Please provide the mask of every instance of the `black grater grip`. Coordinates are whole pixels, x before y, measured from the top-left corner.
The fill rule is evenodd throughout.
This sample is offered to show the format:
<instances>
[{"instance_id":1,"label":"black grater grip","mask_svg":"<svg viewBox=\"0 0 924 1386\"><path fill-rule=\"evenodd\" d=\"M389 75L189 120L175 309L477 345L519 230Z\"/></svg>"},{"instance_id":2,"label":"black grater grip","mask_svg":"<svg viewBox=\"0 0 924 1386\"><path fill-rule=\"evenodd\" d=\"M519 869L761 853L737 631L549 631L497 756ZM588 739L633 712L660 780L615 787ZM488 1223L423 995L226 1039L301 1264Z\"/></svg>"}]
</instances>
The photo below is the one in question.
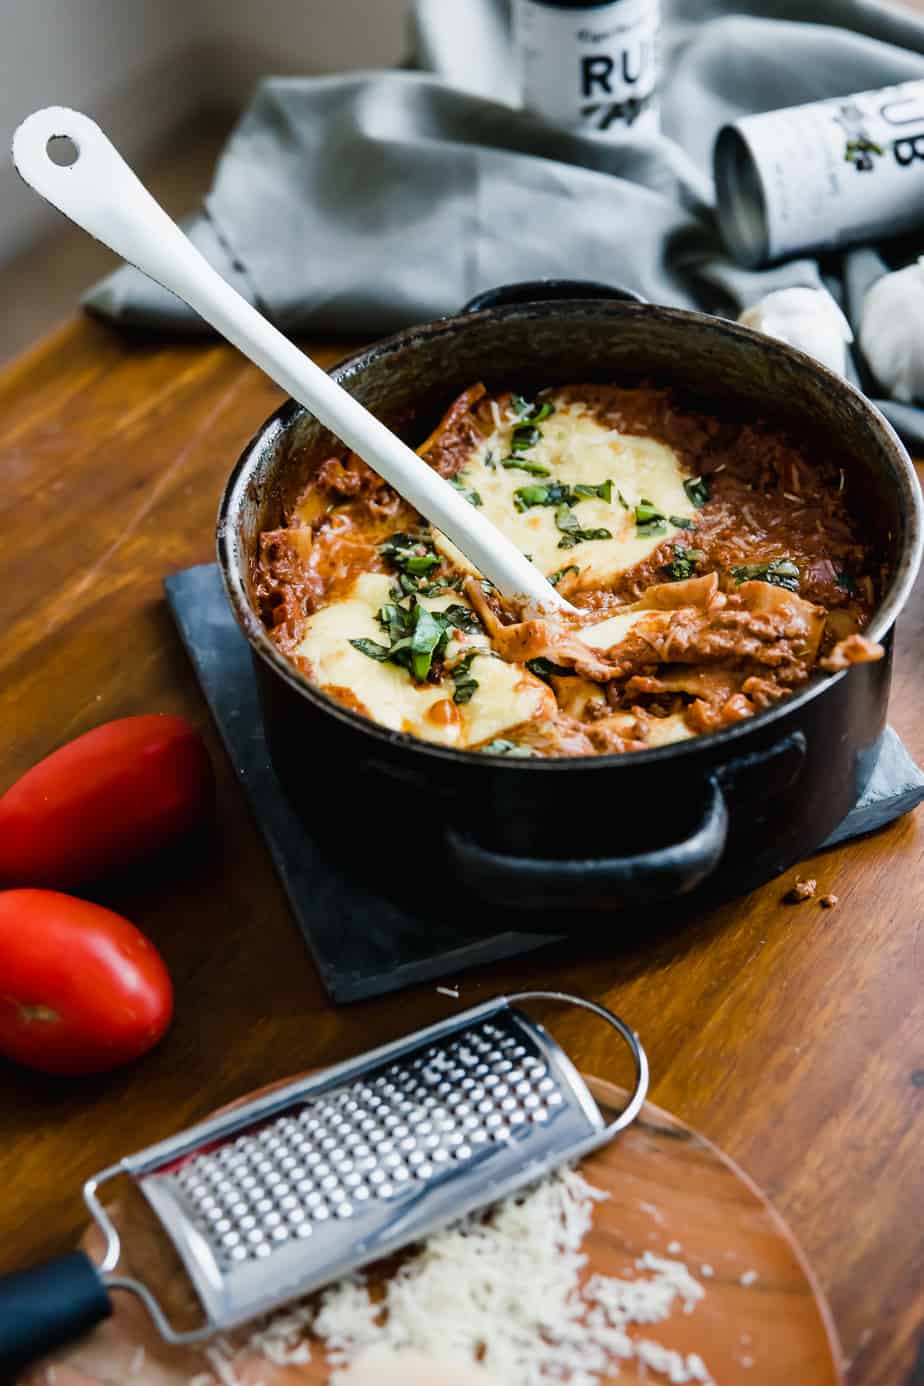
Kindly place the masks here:
<instances>
[{"instance_id":1,"label":"black grater grip","mask_svg":"<svg viewBox=\"0 0 924 1386\"><path fill-rule=\"evenodd\" d=\"M12 1382L19 1371L54 1349L77 1338L112 1313L112 1305L105 1284L86 1253L75 1251L28 1269L0 1277L0 1381Z\"/></svg>"}]
</instances>

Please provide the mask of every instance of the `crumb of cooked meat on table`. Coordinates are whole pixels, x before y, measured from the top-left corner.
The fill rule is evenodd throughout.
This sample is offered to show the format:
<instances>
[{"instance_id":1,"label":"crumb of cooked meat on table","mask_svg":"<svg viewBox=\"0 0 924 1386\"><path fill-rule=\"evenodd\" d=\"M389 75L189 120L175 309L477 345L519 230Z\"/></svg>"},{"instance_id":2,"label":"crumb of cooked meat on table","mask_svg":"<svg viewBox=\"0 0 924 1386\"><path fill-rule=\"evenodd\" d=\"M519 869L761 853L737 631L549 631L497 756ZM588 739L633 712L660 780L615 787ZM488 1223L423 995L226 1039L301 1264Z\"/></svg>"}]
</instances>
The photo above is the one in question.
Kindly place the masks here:
<instances>
[{"instance_id":1,"label":"crumb of cooked meat on table","mask_svg":"<svg viewBox=\"0 0 924 1386\"><path fill-rule=\"evenodd\" d=\"M785 902L796 904L815 897L817 888L817 882L815 878L805 878L797 876L795 882L784 897Z\"/></svg>"}]
</instances>

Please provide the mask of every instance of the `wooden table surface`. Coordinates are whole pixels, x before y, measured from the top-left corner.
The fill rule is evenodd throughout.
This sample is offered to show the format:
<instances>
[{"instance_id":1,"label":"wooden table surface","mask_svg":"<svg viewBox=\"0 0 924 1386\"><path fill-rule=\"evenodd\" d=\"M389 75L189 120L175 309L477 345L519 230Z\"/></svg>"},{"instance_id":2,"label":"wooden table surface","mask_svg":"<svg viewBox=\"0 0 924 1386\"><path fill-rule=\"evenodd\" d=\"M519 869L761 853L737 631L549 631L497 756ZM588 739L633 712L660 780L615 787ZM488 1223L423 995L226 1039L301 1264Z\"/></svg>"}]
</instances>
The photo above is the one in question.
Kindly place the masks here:
<instances>
[{"instance_id":1,"label":"wooden table surface","mask_svg":"<svg viewBox=\"0 0 924 1386\"><path fill-rule=\"evenodd\" d=\"M182 713L203 729L219 780L217 825L211 836L170 863L99 890L95 897L126 914L156 941L176 982L176 1022L161 1047L127 1070L91 1080L51 1080L0 1063L0 1271L72 1245L85 1218L78 1190L86 1175L275 1077L335 1061L503 990L555 985L601 1000L626 1017L642 1036L652 1062L652 1099L699 1129L736 1159L772 1197L803 1245L829 1298L855 1386L924 1384L924 986L922 839L914 815L867 839L813 858L809 872L840 899L834 911L781 901L792 874L663 938L618 946L569 946L462 975L460 1004L438 994L433 985L338 1010L326 1000L244 798L235 782L166 609L161 584L165 574L212 558L214 516L222 484L241 447L279 400L279 392L228 347L127 343L100 324L77 319L0 375L0 606L5 634L0 649L0 789L63 741L113 717L153 711ZM918 671L924 651L924 587L920 587L900 625L891 718L917 760L924 760ZM585 1070L624 1079L594 1022L573 1017L557 1031ZM345 348L310 347L314 359L329 365Z\"/></svg>"}]
</instances>

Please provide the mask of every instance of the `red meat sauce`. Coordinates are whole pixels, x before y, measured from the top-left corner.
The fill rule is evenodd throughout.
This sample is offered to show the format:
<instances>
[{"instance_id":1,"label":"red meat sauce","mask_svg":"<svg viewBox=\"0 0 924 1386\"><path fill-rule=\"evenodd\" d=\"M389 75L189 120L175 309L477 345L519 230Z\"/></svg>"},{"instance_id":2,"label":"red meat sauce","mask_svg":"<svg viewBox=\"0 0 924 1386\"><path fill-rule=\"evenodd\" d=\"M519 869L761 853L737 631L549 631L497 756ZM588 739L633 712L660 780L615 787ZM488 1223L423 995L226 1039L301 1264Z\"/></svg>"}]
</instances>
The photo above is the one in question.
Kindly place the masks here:
<instances>
[{"instance_id":1,"label":"red meat sauce","mask_svg":"<svg viewBox=\"0 0 924 1386\"><path fill-rule=\"evenodd\" d=\"M747 717L794 692L818 667L832 672L882 655L881 649L862 635L876 599L879 574L847 507L847 480L837 458L817 458L762 422L736 423L682 408L668 389L577 384L547 392L557 403L582 402L607 428L654 438L672 447L691 476L705 477L709 496L686 531L665 540L646 560L621 573L607 587L581 588L580 577L567 572L558 586L580 613L530 619L468 577L463 589L487 631L496 654L517 662L544 660L542 675L554 690L559 710L555 721L515 729L504 737L540 755L589 755L641 749L653 743L653 723L679 713L688 734L706 733ZM255 579L256 596L266 626L279 649L309 672L296 652L311 613L345 597L360 572L396 572L379 548L391 534L426 529L418 515L354 453L321 463L281 528L262 533ZM462 393L418 451L442 476L452 477L495 427L490 398L480 384ZM579 629L640 601L653 617L605 652L580 641ZM774 561L797 567L796 592L764 578ZM677 578L676 559L695 552L694 576ZM348 688L327 691L358 711L362 706ZM454 575L445 559L429 578ZM513 397L501 394L494 400L503 409ZM442 675L438 661L429 678Z\"/></svg>"}]
</instances>

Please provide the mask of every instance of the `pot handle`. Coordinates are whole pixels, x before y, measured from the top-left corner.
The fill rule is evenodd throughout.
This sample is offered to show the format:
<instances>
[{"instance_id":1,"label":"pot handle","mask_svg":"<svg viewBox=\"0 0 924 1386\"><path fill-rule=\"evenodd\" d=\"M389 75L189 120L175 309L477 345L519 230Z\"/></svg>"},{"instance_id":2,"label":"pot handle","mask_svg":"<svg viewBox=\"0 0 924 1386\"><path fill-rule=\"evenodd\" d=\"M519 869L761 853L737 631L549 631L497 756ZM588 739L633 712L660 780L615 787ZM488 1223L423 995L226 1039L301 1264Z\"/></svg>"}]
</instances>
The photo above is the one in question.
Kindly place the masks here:
<instances>
[{"instance_id":1,"label":"pot handle","mask_svg":"<svg viewBox=\"0 0 924 1386\"><path fill-rule=\"evenodd\" d=\"M728 814L724 795L716 777L707 780L704 807L698 824L685 840L631 856L583 859L549 859L515 856L491 851L477 844L471 837L451 828L446 832L450 860L462 879L481 896L512 907L537 909L564 908L580 903L582 907L612 907L616 902L641 903L687 894L715 869L724 851L728 829Z\"/></svg>"},{"instance_id":2,"label":"pot handle","mask_svg":"<svg viewBox=\"0 0 924 1386\"><path fill-rule=\"evenodd\" d=\"M532 304L557 300L600 299L627 301L643 304L647 301L638 293L622 286L593 281L548 278L535 280L514 282L485 290L468 301L460 310L462 314L474 313L487 309L518 304Z\"/></svg>"}]
</instances>

